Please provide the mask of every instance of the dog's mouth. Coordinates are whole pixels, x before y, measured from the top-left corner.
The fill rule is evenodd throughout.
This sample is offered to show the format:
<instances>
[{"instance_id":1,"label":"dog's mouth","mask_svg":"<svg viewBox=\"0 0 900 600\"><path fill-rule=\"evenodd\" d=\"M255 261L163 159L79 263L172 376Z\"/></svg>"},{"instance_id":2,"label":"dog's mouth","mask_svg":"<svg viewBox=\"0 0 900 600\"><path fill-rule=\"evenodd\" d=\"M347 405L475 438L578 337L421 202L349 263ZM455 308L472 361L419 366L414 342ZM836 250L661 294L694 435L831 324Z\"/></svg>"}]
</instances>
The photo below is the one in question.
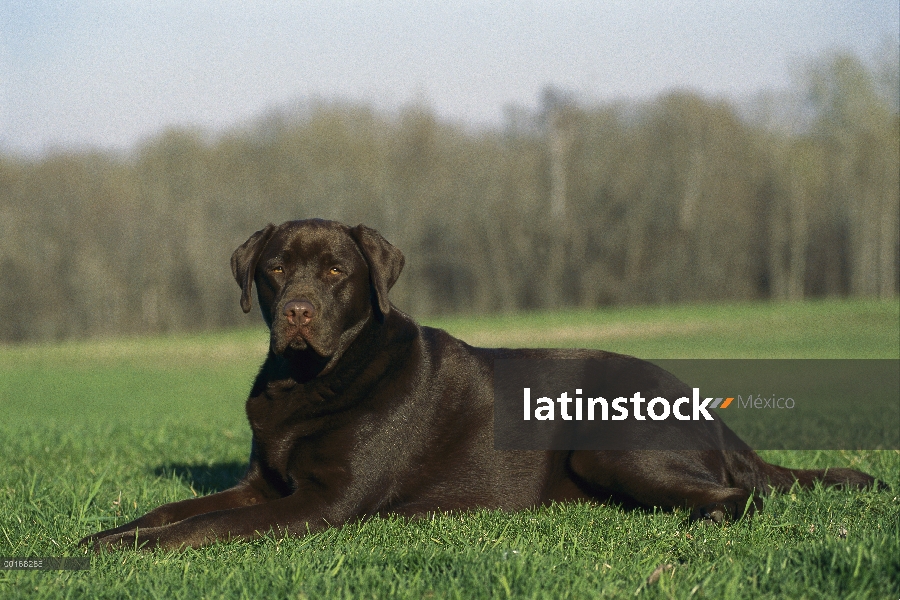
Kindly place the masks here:
<instances>
[{"instance_id":1,"label":"dog's mouth","mask_svg":"<svg viewBox=\"0 0 900 600\"><path fill-rule=\"evenodd\" d=\"M340 334L324 330L320 327L295 326L285 323L272 327L270 346L273 354L281 356L301 372L301 379L324 375L330 372L335 366L345 350L361 331L368 319L362 319L347 329L342 329Z\"/></svg>"},{"instance_id":2,"label":"dog's mouth","mask_svg":"<svg viewBox=\"0 0 900 600\"><path fill-rule=\"evenodd\" d=\"M302 332L297 330L290 332L283 332L279 335L273 333L271 340L271 347L274 353L278 355L283 355L287 350L298 351L303 351L310 348L310 344Z\"/></svg>"},{"instance_id":3,"label":"dog's mouth","mask_svg":"<svg viewBox=\"0 0 900 600\"><path fill-rule=\"evenodd\" d=\"M314 335L306 329L301 327L294 327L292 328L285 328L278 332L273 332L271 339L271 348L276 355L284 355L300 353L307 351L313 352L320 357L327 357L332 353L320 343L317 343Z\"/></svg>"},{"instance_id":4,"label":"dog's mouth","mask_svg":"<svg viewBox=\"0 0 900 600\"><path fill-rule=\"evenodd\" d=\"M288 349L302 351L300 350L305 350L309 347L309 343L301 336L297 336L289 340L286 346L281 353L282 353Z\"/></svg>"}]
</instances>

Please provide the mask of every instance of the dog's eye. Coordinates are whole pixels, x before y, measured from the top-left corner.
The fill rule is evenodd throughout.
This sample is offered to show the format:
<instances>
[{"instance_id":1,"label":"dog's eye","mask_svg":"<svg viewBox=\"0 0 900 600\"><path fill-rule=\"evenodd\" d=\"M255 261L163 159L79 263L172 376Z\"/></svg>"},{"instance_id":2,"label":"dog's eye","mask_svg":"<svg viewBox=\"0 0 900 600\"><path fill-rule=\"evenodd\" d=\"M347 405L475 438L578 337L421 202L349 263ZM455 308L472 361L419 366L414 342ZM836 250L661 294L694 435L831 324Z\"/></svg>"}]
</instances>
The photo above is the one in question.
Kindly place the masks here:
<instances>
[{"instance_id":1,"label":"dog's eye","mask_svg":"<svg viewBox=\"0 0 900 600\"><path fill-rule=\"evenodd\" d=\"M271 268L271 272L273 273L280 274L284 272L282 266L276 266Z\"/></svg>"},{"instance_id":2,"label":"dog's eye","mask_svg":"<svg viewBox=\"0 0 900 600\"><path fill-rule=\"evenodd\" d=\"M338 275L342 273L341 269L337 267L333 267L329 270L329 274L334 275Z\"/></svg>"}]
</instances>

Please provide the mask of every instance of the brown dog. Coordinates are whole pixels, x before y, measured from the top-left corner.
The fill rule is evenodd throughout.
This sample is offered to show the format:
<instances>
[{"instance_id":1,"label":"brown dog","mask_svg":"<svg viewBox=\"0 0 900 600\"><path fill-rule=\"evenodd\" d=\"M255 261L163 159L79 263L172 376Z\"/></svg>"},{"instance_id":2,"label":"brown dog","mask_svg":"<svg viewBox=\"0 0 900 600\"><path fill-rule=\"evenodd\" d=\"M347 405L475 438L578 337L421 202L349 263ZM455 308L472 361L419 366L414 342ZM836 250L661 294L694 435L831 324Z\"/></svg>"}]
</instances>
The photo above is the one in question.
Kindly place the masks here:
<instances>
[{"instance_id":1,"label":"brown dog","mask_svg":"<svg viewBox=\"0 0 900 600\"><path fill-rule=\"evenodd\" d=\"M516 510L557 501L612 498L630 505L690 509L692 518L735 518L760 505L758 494L789 488L795 481L808 488L816 479L826 484L873 485L873 477L851 469L820 471L791 470L765 463L718 420L703 425L710 441L697 450L647 450L501 451L494 448L494 360L507 358L577 358L627 366L631 375L650 381L648 393L689 394L684 384L648 362L600 351L572 350L509 350L473 348L443 331L419 325L391 305L387 296L405 264L402 253L373 230L316 219L271 225L253 234L232 256L232 270L242 290L241 307L250 311L252 286L256 283L261 312L271 332L270 348L245 405L253 436L248 472L235 487L219 493L164 505L128 524L84 538L80 543L101 546L195 547L221 540L254 538L269 532L302 534L378 514L422 515L428 512L486 507Z\"/></svg>"}]
</instances>

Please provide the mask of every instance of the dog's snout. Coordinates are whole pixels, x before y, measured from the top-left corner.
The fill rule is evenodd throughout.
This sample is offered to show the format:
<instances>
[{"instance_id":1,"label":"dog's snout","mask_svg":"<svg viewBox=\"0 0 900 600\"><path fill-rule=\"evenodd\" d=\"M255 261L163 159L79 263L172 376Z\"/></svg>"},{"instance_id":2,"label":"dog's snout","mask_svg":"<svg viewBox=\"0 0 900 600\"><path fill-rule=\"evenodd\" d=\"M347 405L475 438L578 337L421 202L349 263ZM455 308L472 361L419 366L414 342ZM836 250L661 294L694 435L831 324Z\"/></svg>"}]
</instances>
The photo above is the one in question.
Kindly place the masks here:
<instances>
[{"instance_id":1,"label":"dog's snout","mask_svg":"<svg viewBox=\"0 0 900 600\"><path fill-rule=\"evenodd\" d=\"M283 312L288 321L291 325L305 325L309 324L316 314L315 308L309 301L303 300L294 300L287 303L284 308Z\"/></svg>"}]
</instances>

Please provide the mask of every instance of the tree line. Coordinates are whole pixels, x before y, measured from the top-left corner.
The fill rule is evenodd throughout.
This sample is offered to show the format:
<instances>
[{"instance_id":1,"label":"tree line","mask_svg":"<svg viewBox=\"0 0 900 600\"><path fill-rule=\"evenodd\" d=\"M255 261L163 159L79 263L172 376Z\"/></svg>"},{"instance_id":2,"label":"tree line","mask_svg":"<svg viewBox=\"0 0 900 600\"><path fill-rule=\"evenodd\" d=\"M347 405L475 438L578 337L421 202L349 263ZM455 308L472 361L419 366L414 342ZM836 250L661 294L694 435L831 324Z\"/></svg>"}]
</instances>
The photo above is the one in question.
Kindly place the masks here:
<instances>
[{"instance_id":1,"label":"tree line","mask_svg":"<svg viewBox=\"0 0 900 600\"><path fill-rule=\"evenodd\" d=\"M673 92L649 102L589 105L548 87L537 109L511 108L503 127L475 129L440 121L428 108L412 107L393 115L341 102L311 103L302 110L273 112L251 124L217 136L189 129L169 130L124 155L102 152L57 152L31 159L0 153L0 341L53 340L76 337L228 327L249 323L238 307L239 290L230 273L229 254L252 233L267 223L314 216L373 226L407 255L406 268L391 297L398 307L417 316L635 304L762 299L791 300L825 296L896 297L900 270L900 156L896 56L879 67L844 54L812 61L793 94L771 98L752 109L686 92Z\"/></svg>"}]
</instances>

